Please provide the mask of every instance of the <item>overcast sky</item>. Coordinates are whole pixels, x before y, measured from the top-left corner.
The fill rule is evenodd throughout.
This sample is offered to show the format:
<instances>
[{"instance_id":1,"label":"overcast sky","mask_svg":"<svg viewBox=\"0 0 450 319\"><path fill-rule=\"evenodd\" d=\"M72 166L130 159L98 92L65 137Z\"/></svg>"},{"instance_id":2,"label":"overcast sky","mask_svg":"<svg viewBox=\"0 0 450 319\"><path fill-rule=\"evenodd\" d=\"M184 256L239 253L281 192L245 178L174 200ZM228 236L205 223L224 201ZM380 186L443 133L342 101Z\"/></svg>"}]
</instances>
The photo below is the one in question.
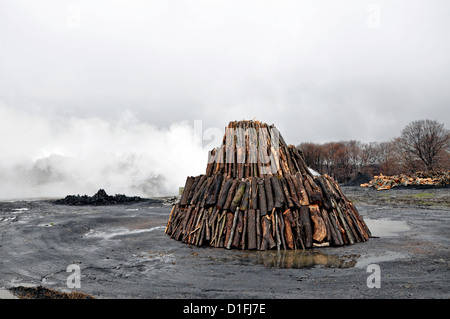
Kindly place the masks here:
<instances>
[{"instance_id":1,"label":"overcast sky","mask_svg":"<svg viewBox=\"0 0 450 319\"><path fill-rule=\"evenodd\" d=\"M141 0L0 0L0 127L2 154L0 164L5 167L25 156L33 161L53 155L73 157L82 150L87 154L93 149L99 150L103 141L120 156L137 155L136 150L145 146L163 152L164 148L177 145L189 134L195 120L202 120L202 128L224 128L231 120L256 119L276 125L288 144L356 139L364 142L388 140L399 135L402 128L411 121L426 118L440 121L448 128L450 121L450 80L449 1L376 0L328 1L164 0L159 1ZM191 164L204 155L197 149L191 148ZM151 141L150 145L137 141L147 132ZM198 167L190 166L193 175L205 167L206 159ZM180 168L176 173L184 180L187 173ZM114 145L119 136L127 136L121 143Z\"/></svg>"}]
</instances>

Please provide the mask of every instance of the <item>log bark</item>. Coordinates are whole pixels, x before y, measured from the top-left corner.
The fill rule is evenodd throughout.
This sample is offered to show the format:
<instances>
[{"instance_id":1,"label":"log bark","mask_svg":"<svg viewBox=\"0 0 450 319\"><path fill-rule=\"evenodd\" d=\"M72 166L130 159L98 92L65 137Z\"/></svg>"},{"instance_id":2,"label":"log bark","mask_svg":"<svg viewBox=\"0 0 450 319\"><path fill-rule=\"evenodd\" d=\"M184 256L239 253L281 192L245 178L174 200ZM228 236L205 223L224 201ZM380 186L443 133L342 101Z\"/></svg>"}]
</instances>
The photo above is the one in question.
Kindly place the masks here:
<instances>
[{"instance_id":1,"label":"log bark","mask_svg":"<svg viewBox=\"0 0 450 319\"><path fill-rule=\"evenodd\" d=\"M186 181L182 195L180 199L180 205L184 205L183 206L188 204L187 200L190 193L195 180L195 178L191 176L188 176L186 180Z\"/></svg>"},{"instance_id":2,"label":"log bark","mask_svg":"<svg viewBox=\"0 0 450 319\"><path fill-rule=\"evenodd\" d=\"M285 177L281 177L280 180L284 196L286 205L290 208L294 207L294 204L292 200L292 197L289 191L287 183L287 178Z\"/></svg>"},{"instance_id":3,"label":"log bark","mask_svg":"<svg viewBox=\"0 0 450 319\"><path fill-rule=\"evenodd\" d=\"M271 249L276 246L276 244L272 236L270 228L270 222L269 217L270 216L266 215L262 217L261 216L262 232L262 239L261 250L266 250L267 248Z\"/></svg>"},{"instance_id":4,"label":"log bark","mask_svg":"<svg viewBox=\"0 0 450 319\"><path fill-rule=\"evenodd\" d=\"M285 225L283 216L281 211L278 211L277 214L279 229L281 241L282 247L284 250L288 248L286 248L285 231Z\"/></svg>"},{"instance_id":5,"label":"log bark","mask_svg":"<svg viewBox=\"0 0 450 319\"><path fill-rule=\"evenodd\" d=\"M324 208L328 210L332 208L331 197L332 196L329 191L326 185L326 182L324 181L322 176L319 176L315 178L316 184L318 184L321 188L323 196L323 203Z\"/></svg>"},{"instance_id":6,"label":"log bark","mask_svg":"<svg viewBox=\"0 0 450 319\"><path fill-rule=\"evenodd\" d=\"M289 188L289 191L290 197L293 203L296 207L300 207L301 205L298 198L297 193L297 191L294 184L293 179L294 178L293 175L289 174L290 175L285 176L288 188Z\"/></svg>"},{"instance_id":7,"label":"log bark","mask_svg":"<svg viewBox=\"0 0 450 319\"><path fill-rule=\"evenodd\" d=\"M313 235L312 236L314 241L321 243L326 239L327 235L327 231L325 223L322 218L321 215L320 209L319 209L318 205L310 205L309 208L311 219L314 225L313 229L314 229Z\"/></svg>"},{"instance_id":8,"label":"log bark","mask_svg":"<svg viewBox=\"0 0 450 319\"><path fill-rule=\"evenodd\" d=\"M343 213L340 206L336 204L336 209L337 215L341 224L345 231L345 235L346 235L351 245L355 243L355 239L353 234Z\"/></svg>"},{"instance_id":9,"label":"log bark","mask_svg":"<svg viewBox=\"0 0 450 319\"><path fill-rule=\"evenodd\" d=\"M303 185L303 179L301 174L299 173L297 173L297 174L293 176L293 179L294 185L297 191L297 195L301 206L307 206L310 204L308 195Z\"/></svg>"},{"instance_id":10,"label":"log bark","mask_svg":"<svg viewBox=\"0 0 450 319\"><path fill-rule=\"evenodd\" d=\"M265 190L264 181L265 180L261 179L258 182L258 205L261 216L262 216L266 215L268 211L267 206L266 194Z\"/></svg>"},{"instance_id":11,"label":"log bark","mask_svg":"<svg viewBox=\"0 0 450 319\"><path fill-rule=\"evenodd\" d=\"M268 213L272 212L274 205L273 193L272 189L272 185L270 176L266 176L264 179L264 186L267 204L267 213ZM263 211L261 211L262 216L263 215Z\"/></svg>"},{"instance_id":12,"label":"log bark","mask_svg":"<svg viewBox=\"0 0 450 319\"><path fill-rule=\"evenodd\" d=\"M234 234L232 243L232 247L239 248L240 241L242 234L243 230L243 226L244 212L240 210L238 210L235 214L239 215L238 216L236 225L234 228Z\"/></svg>"},{"instance_id":13,"label":"log bark","mask_svg":"<svg viewBox=\"0 0 450 319\"><path fill-rule=\"evenodd\" d=\"M249 208L254 209L254 210L258 209L258 183L257 178L253 176L253 177L250 178L250 196L249 194L250 201Z\"/></svg>"},{"instance_id":14,"label":"log bark","mask_svg":"<svg viewBox=\"0 0 450 319\"><path fill-rule=\"evenodd\" d=\"M343 241L339 231L339 227L335 224L334 218L332 215L332 211L327 211L326 213L328 217L330 227L331 241L332 245L337 246L341 246L343 245Z\"/></svg>"},{"instance_id":15,"label":"log bark","mask_svg":"<svg viewBox=\"0 0 450 319\"><path fill-rule=\"evenodd\" d=\"M308 186L309 184L310 190L308 188L308 192L310 203L311 204L316 204L320 205L321 204L323 200L323 196L320 189L314 181L312 177L308 175L306 175L305 182L305 189L307 184Z\"/></svg>"},{"instance_id":16,"label":"log bark","mask_svg":"<svg viewBox=\"0 0 450 319\"><path fill-rule=\"evenodd\" d=\"M242 233L240 241L240 245L241 249L245 249L248 243L247 242L247 232L248 214L248 209L244 211L243 224Z\"/></svg>"},{"instance_id":17,"label":"log bark","mask_svg":"<svg viewBox=\"0 0 450 319\"><path fill-rule=\"evenodd\" d=\"M259 249L261 246L262 231L261 224L261 214L259 209L257 210L256 211L256 249Z\"/></svg>"},{"instance_id":18,"label":"log bark","mask_svg":"<svg viewBox=\"0 0 450 319\"><path fill-rule=\"evenodd\" d=\"M248 210L247 223L247 234L248 242L247 247L249 250L253 250L257 248L257 241L256 220L256 210L254 209L250 209Z\"/></svg>"},{"instance_id":19,"label":"log bark","mask_svg":"<svg viewBox=\"0 0 450 319\"><path fill-rule=\"evenodd\" d=\"M240 183L241 182L237 179L235 179L232 184L228 193L228 194L227 198L223 207L223 209L228 210L230 209L230 207L235 195L236 189Z\"/></svg>"},{"instance_id":20,"label":"log bark","mask_svg":"<svg viewBox=\"0 0 450 319\"><path fill-rule=\"evenodd\" d=\"M227 212L225 230L225 239L224 241L227 246L228 250L229 249L231 248L231 244L230 237L232 238L231 230L233 226L235 214L231 213L232 212ZM230 243L230 247L228 247L228 243ZM236 222L237 220L237 213L236 215Z\"/></svg>"},{"instance_id":21,"label":"log bark","mask_svg":"<svg viewBox=\"0 0 450 319\"><path fill-rule=\"evenodd\" d=\"M280 250L281 248L282 241L281 240L281 236L279 228L279 218L277 213L279 212L275 211L273 215L272 213L272 218L275 222L273 225L274 231L275 229L275 234L277 250Z\"/></svg>"},{"instance_id":22,"label":"log bark","mask_svg":"<svg viewBox=\"0 0 450 319\"><path fill-rule=\"evenodd\" d=\"M165 230L166 235L169 231L172 224L172 219L174 219L177 212L178 212L178 205L180 204L175 204L177 205L173 205L171 212L169 216L169 219L165 229ZM175 209L176 207L177 209Z\"/></svg>"},{"instance_id":23,"label":"log bark","mask_svg":"<svg viewBox=\"0 0 450 319\"><path fill-rule=\"evenodd\" d=\"M237 207L239 207L240 204L245 192L246 188L246 182L243 181L242 183L241 181L237 189L234 197L232 203L231 201L230 209L231 211L235 211Z\"/></svg>"},{"instance_id":24,"label":"log bark","mask_svg":"<svg viewBox=\"0 0 450 319\"><path fill-rule=\"evenodd\" d=\"M302 232L304 236L303 241L306 248L311 248L313 243L312 239L312 230L309 211L308 206L301 206L299 212L300 223L302 227Z\"/></svg>"},{"instance_id":25,"label":"log bark","mask_svg":"<svg viewBox=\"0 0 450 319\"><path fill-rule=\"evenodd\" d=\"M294 238L292 230L292 225L294 224L290 221L293 220L290 210L290 208L283 213L283 217L285 226L285 231L284 235L286 242L287 247L290 249L294 249L295 247L294 242Z\"/></svg>"},{"instance_id":26,"label":"log bark","mask_svg":"<svg viewBox=\"0 0 450 319\"><path fill-rule=\"evenodd\" d=\"M278 209L280 209L284 207L285 199L284 201L284 196L279 179L277 176L272 176L271 179L272 187L273 191L274 203L274 207Z\"/></svg>"},{"instance_id":27,"label":"log bark","mask_svg":"<svg viewBox=\"0 0 450 319\"><path fill-rule=\"evenodd\" d=\"M231 179L227 179L224 183L222 188L221 188L217 202L216 207L220 210L223 208L227 198L228 193L230 190L232 183L233 185L233 180Z\"/></svg>"}]
</instances>

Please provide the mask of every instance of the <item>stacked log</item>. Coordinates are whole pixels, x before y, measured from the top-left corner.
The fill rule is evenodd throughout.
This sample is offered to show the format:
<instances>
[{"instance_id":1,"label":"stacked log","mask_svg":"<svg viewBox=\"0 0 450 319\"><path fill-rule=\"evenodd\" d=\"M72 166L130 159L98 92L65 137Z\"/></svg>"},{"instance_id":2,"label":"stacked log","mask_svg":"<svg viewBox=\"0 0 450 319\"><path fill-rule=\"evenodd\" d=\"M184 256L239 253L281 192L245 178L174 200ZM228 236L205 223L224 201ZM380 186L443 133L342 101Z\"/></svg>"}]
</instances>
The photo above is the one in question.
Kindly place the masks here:
<instances>
[{"instance_id":1,"label":"stacked log","mask_svg":"<svg viewBox=\"0 0 450 319\"><path fill-rule=\"evenodd\" d=\"M345 196L335 180L328 175L314 176L309 171L300 151L292 145L287 145L277 130L272 126L255 121L230 122L226 130L222 145L210 152L206 173L198 176L188 176L179 202L173 206L165 232L172 238L192 245L242 249L302 249L325 246L340 246L366 241L370 236L370 231L354 205Z\"/></svg>"},{"instance_id":2,"label":"stacked log","mask_svg":"<svg viewBox=\"0 0 450 319\"><path fill-rule=\"evenodd\" d=\"M372 180L367 183L360 184L360 186L365 187L372 187L378 190L384 190L399 186L444 186L450 184L450 171L430 171L428 172L418 172L411 174L402 174L390 176L381 175L375 176Z\"/></svg>"}]
</instances>

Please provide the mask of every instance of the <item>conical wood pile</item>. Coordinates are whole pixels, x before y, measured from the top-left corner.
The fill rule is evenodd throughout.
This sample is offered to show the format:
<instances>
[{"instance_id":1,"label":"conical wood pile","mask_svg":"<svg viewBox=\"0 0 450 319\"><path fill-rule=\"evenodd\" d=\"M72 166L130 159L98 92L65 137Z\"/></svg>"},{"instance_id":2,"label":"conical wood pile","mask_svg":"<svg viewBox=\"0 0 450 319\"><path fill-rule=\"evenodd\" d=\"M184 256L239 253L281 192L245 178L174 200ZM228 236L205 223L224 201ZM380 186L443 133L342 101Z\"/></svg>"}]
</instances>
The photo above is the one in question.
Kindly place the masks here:
<instances>
[{"instance_id":1,"label":"conical wood pile","mask_svg":"<svg viewBox=\"0 0 450 319\"><path fill-rule=\"evenodd\" d=\"M341 246L369 240L370 231L354 205L342 192L337 183L327 175L313 176L304 161L301 153L292 145L287 145L275 127L256 121L235 121L228 124L222 144L217 148L210 151L206 173L195 177L188 176L179 202L173 206L165 232L172 238L188 244L243 249L303 249L318 246Z\"/></svg>"}]
</instances>

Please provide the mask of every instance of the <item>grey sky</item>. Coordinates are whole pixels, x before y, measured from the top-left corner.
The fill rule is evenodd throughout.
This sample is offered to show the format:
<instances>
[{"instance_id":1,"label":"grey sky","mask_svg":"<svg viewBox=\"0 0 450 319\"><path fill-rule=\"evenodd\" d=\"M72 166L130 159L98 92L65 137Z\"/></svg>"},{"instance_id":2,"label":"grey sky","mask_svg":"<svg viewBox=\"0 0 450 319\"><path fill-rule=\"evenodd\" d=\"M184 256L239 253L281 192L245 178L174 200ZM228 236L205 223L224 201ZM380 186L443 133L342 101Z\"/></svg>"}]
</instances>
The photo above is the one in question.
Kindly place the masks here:
<instances>
[{"instance_id":1,"label":"grey sky","mask_svg":"<svg viewBox=\"0 0 450 319\"><path fill-rule=\"evenodd\" d=\"M0 0L0 115L0 127L26 127L16 135L2 136L2 147L12 149L34 135L33 143L29 143L32 160L58 153L71 135L80 133L73 126L76 121L102 119L104 125L113 127L106 135L120 129L125 134L128 127L121 122L123 117L133 118L131 122L149 128L155 126L162 132L169 130L170 125L192 126L195 120L203 120L203 128L214 127L223 129L229 121L254 118L277 126L288 144L356 139L366 142L387 140L398 135L404 126L414 120L428 118L443 122L447 127L450 122L450 44L448 40L450 3L446 1L373 0L369 1L286 1L206 0L202 1L86 0L21 0ZM53 149L41 142L44 137L52 141ZM54 139L56 133L66 136L66 140Z\"/></svg>"}]
</instances>

